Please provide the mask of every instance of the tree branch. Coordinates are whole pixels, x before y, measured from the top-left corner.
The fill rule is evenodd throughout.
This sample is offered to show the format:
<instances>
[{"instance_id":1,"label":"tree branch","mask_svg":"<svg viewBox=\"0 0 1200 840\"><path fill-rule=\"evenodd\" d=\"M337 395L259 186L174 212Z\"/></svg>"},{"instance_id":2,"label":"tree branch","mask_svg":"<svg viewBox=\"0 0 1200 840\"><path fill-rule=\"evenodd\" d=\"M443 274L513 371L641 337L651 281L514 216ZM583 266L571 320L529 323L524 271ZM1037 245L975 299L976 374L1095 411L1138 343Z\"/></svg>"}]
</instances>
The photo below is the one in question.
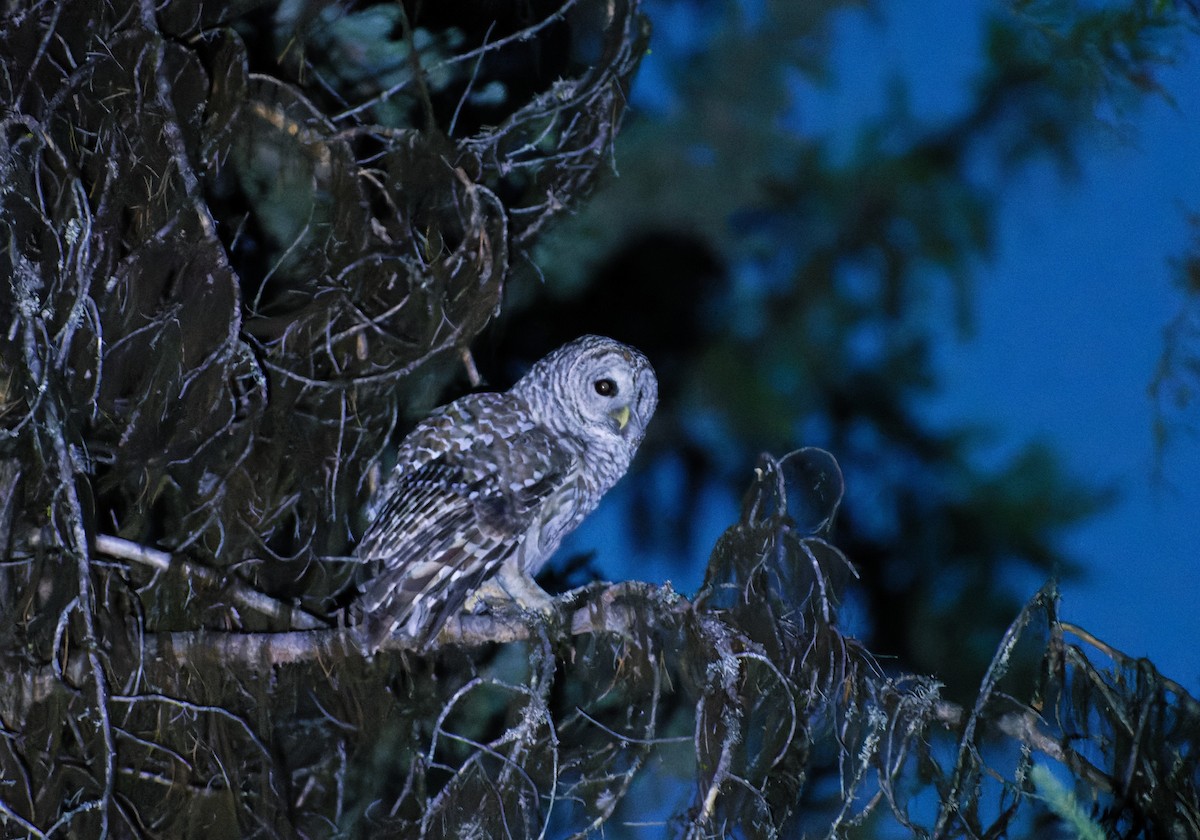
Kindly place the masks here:
<instances>
[{"instance_id":1,"label":"tree branch","mask_svg":"<svg viewBox=\"0 0 1200 840\"><path fill-rule=\"evenodd\" d=\"M249 667L261 672L280 666L310 662L342 662L349 658L366 656L365 638L357 627L330 628L322 624L320 629L257 633L202 630L145 634L142 666L153 679L156 668L173 673L183 668L220 668ZM562 631L572 636L595 634L629 636L636 625L646 622L650 610L656 623L689 612L694 606L667 585L661 587L638 582L592 585L561 596ZM474 647L535 639L545 634L541 618L515 613L497 613L480 615L463 615L448 621L431 648ZM50 665L24 671L0 691L0 716L10 716L46 699L66 684L77 685L85 678L86 662L82 656L72 655L59 671ZM124 553L116 556L157 566L163 562L172 567L180 561L162 552L135 546L144 555L138 560L132 543L109 536L105 544ZM378 652L421 651L418 640L395 635L382 643ZM572 609L570 604L585 596L588 602Z\"/></svg>"},{"instance_id":2,"label":"tree branch","mask_svg":"<svg viewBox=\"0 0 1200 840\"><path fill-rule=\"evenodd\" d=\"M241 633L198 631L147 634L147 651L155 658L174 665L189 665L196 659L216 659L221 662L272 666L361 655L365 651L364 638L356 626L280 633ZM572 636L592 634L628 635L644 613L643 604L653 606L657 621L669 614L681 614L693 608L691 602L675 593L669 585L659 587L635 581L590 587L559 597L564 611L562 628ZM459 616L447 622L431 648L473 647L522 641L537 637L541 619L511 612ZM420 651L418 640L398 635L385 639L378 651ZM569 605L581 596L589 596L587 602L571 610Z\"/></svg>"},{"instance_id":3,"label":"tree branch","mask_svg":"<svg viewBox=\"0 0 1200 840\"><path fill-rule=\"evenodd\" d=\"M1112 793L1115 787L1111 778L1082 756L1039 728L1043 718L1031 708L1026 710L1009 712L994 718L980 717L995 730L1066 766L1074 773L1105 793ZM961 729L967 712L961 705L946 701L939 701L934 705L935 721L952 730Z\"/></svg>"},{"instance_id":4,"label":"tree branch","mask_svg":"<svg viewBox=\"0 0 1200 840\"><path fill-rule=\"evenodd\" d=\"M96 551L112 557L129 561L159 571L174 571L185 576L197 588L221 591L235 604L299 630L314 630L328 627L329 623L300 609L273 598L238 581L225 576L210 568L171 554L110 535L97 535L94 542Z\"/></svg>"}]
</instances>

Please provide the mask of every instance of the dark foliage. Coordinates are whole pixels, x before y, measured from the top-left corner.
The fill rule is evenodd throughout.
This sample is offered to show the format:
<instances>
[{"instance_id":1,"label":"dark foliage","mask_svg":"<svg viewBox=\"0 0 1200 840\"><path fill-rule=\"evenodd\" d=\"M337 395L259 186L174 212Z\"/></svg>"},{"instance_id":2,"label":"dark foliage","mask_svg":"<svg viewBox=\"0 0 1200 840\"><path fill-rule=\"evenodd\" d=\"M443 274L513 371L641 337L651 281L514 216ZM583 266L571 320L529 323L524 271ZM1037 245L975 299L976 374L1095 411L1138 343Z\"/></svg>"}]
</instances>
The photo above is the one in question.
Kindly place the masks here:
<instances>
[{"instance_id":1,"label":"dark foliage","mask_svg":"<svg viewBox=\"0 0 1200 840\"><path fill-rule=\"evenodd\" d=\"M581 196L607 159L630 75L644 46L638 18L624 3L604 10L572 1L499 30L424 29L399 6L313 7L295 20L281 10L175 3L158 16L152 6L63 3L16 8L2 29L7 113L3 137L5 269L14 281L3 289L6 453L19 462L12 527L32 554L25 581L47 580L37 605L50 624L15 629L19 642L48 650L58 612L80 593L52 570L61 547L75 552L87 546L60 539L62 516L77 517L85 535L97 529L191 557L281 596L317 599L337 590L341 578L312 557L346 552L348 512L362 506L365 473L385 442L410 375L429 360L465 348L496 310L509 267L545 223ZM486 79L506 91L497 123L467 134L455 118L473 111L481 62L508 62L508 43L520 46L513 67ZM548 84L529 53L550 30L557 45L568 31L588 56L562 56ZM156 626L190 623L170 588L150 586ZM197 594L211 605L206 624L239 624L218 593ZM391 82L388 92L328 83L328 61L368 86ZM456 112L446 117L433 103L433 88L458 91ZM64 512L63 486L86 474L76 511ZM34 551L29 538L42 528L47 539ZM252 73L246 41L257 42Z\"/></svg>"}]
</instances>

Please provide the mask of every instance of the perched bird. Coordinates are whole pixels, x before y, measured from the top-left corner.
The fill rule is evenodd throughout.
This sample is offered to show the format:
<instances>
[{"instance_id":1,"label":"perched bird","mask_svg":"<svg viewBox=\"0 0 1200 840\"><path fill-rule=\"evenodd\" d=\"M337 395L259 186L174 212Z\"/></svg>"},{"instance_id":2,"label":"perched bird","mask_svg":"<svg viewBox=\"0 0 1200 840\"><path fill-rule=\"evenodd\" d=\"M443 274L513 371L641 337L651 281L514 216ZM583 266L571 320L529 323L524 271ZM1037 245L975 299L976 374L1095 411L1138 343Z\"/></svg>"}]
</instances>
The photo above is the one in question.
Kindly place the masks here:
<instances>
[{"instance_id":1,"label":"perched bird","mask_svg":"<svg viewBox=\"0 0 1200 840\"><path fill-rule=\"evenodd\" d=\"M605 337L585 336L560 347L533 365L507 392L470 394L436 410L413 430L401 444L397 464L382 488L382 502L358 549L358 556L374 575L367 582L361 599L370 650L397 631L426 644L485 582L484 601L510 600L523 609L547 611L552 600L532 579L570 533L626 471L657 405L657 379L647 359L636 349Z\"/></svg>"}]
</instances>

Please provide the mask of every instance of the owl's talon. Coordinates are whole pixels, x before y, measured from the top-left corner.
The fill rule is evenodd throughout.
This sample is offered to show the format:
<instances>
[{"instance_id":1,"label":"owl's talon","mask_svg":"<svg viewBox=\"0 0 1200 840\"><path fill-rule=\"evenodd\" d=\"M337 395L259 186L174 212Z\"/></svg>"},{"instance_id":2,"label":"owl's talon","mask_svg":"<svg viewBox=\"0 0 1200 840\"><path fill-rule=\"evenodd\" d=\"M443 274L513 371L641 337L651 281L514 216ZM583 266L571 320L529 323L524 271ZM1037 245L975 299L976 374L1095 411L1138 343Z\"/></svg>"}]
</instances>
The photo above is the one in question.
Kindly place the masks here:
<instances>
[{"instance_id":1,"label":"owl's talon","mask_svg":"<svg viewBox=\"0 0 1200 840\"><path fill-rule=\"evenodd\" d=\"M477 613L486 610L510 610L514 607L524 612L548 617L558 612L558 605L555 599L547 593L524 571L515 571L507 564L502 567L495 577L487 581L472 593L465 602L465 608L468 612Z\"/></svg>"}]
</instances>

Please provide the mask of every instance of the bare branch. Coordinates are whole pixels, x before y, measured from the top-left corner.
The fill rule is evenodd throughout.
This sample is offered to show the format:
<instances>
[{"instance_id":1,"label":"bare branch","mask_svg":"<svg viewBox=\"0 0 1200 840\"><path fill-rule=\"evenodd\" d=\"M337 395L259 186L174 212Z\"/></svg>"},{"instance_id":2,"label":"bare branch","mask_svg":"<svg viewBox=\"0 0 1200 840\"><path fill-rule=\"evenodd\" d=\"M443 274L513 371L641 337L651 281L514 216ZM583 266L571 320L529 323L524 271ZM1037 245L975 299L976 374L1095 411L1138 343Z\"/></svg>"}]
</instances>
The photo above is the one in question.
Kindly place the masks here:
<instances>
[{"instance_id":1,"label":"bare branch","mask_svg":"<svg viewBox=\"0 0 1200 840\"><path fill-rule=\"evenodd\" d=\"M190 588L205 589L223 594L235 604L252 610L261 615L278 621L298 630L307 630L328 627L328 623L297 608L274 599L246 585L186 559L109 535L96 535L95 550L113 557L130 561L161 572L174 571L187 579Z\"/></svg>"}]
</instances>

